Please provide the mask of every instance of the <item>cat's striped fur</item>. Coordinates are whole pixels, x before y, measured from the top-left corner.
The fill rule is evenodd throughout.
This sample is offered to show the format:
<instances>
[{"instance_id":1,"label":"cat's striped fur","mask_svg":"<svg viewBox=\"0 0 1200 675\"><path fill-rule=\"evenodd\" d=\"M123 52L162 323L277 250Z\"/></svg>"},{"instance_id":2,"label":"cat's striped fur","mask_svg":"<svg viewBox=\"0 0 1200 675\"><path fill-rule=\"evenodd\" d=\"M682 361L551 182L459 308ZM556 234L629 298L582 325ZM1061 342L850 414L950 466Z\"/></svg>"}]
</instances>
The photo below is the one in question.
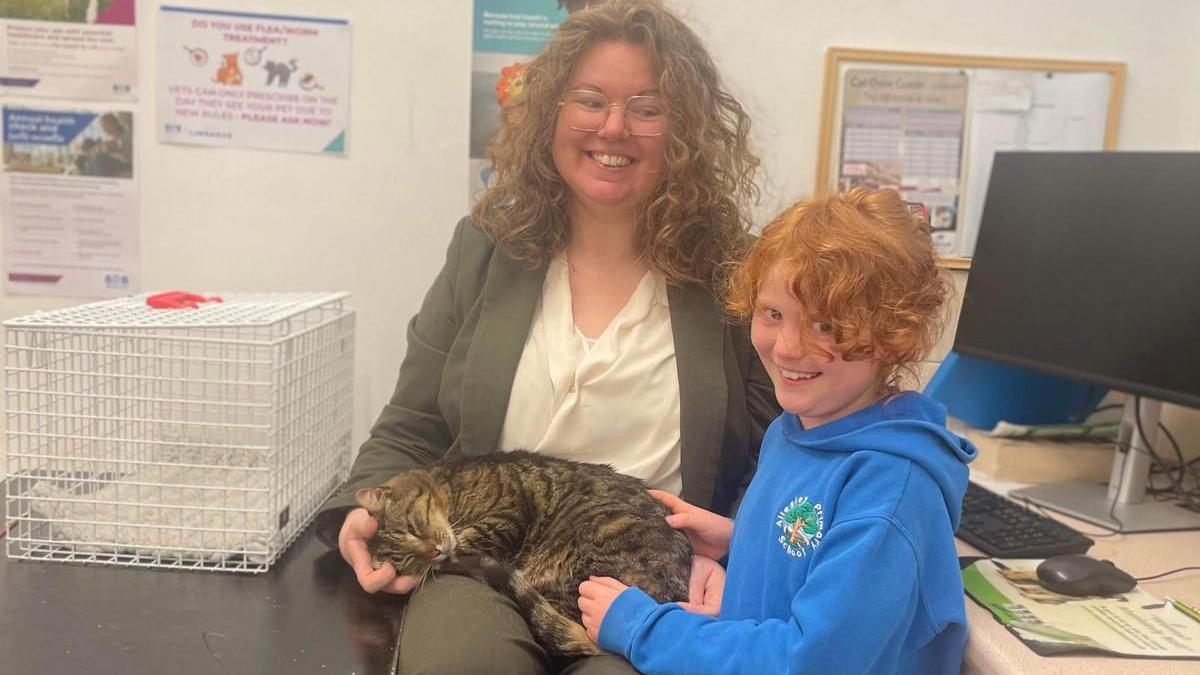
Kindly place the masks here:
<instances>
[{"instance_id":1,"label":"cat's striped fur","mask_svg":"<svg viewBox=\"0 0 1200 675\"><path fill-rule=\"evenodd\" d=\"M649 495L643 482L602 465L573 462L526 451L496 453L402 472L378 488L359 490L356 500L378 519L380 528L369 543L375 566L390 560L400 574L422 575L432 566L446 566L469 573L512 598L524 614L536 638L552 656L572 656L599 653L579 622L578 586L588 575L609 576L639 587L660 602L686 600L692 552L688 538L665 523L666 509Z\"/></svg>"}]
</instances>

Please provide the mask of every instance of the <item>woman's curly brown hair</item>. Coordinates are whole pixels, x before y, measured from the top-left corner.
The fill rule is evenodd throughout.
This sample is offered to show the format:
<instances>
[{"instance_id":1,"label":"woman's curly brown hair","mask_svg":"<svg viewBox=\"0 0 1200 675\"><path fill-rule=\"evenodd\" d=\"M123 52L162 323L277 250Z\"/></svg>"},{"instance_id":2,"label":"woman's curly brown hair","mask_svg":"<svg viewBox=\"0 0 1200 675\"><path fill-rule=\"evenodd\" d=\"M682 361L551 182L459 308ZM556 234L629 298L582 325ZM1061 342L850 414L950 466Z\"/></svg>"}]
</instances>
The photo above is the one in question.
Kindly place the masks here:
<instances>
[{"instance_id":1,"label":"woman's curly brown hair","mask_svg":"<svg viewBox=\"0 0 1200 675\"><path fill-rule=\"evenodd\" d=\"M777 269L788 276L791 292L812 315L812 320L831 323L837 352L847 360L876 359L880 364L880 390L896 389L904 375L916 376L915 367L928 353L940 333L944 318L942 310L950 285L939 269L928 226L911 212L895 191L857 188L848 193L798 202L767 225L751 251L729 276L726 299L728 311L742 319L750 319L756 307L758 290L765 279Z\"/></svg>"},{"instance_id":2,"label":"woman's curly brown hair","mask_svg":"<svg viewBox=\"0 0 1200 675\"><path fill-rule=\"evenodd\" d=\"M672 282L714 282L716 269L739 251L750 221L745 207L758 196L753 180L759 161L748 148L749 119L740 104L722 87L714 64L698 37L679 19L652 0L609 0L571 14L526 72L523 93L502 112L502 129L489 150L495 172L495 182L482 196L472 211L474 220L507 256L537 266L564 249L569 235L567 214L568 190L553 162L551 150L558 106L576 64L588 49L601 42L621 41L645 48L659 75L658 92L667 105L669 118L665 142L665 171L659 187L637 215L637 245L643 256Z\"/></svg>"}]
</instances>

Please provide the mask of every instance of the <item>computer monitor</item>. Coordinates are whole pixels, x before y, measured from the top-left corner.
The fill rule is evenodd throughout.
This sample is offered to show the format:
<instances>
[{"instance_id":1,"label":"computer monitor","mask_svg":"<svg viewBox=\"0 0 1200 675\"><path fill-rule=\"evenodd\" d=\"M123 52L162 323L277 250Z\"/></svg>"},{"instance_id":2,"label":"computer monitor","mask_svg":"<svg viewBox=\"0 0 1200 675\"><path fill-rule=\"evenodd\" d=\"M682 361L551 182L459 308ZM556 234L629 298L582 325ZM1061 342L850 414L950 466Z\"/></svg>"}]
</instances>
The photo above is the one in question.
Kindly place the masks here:
<instances>
[{"instance_id":1,"label":"computer monitor","mask_svg":"<svg viewBox=\"0 0 1200 675\"><path fill-rule=\"evenodd\" d=\"M1009 494L1114 529L1138 531L1200 528L1200 515L1175 503L1144 499L1151 462L1147 441L1156 437L1161 400L1200 409L1200 152L1000 152L994 161L954 344L957 352L1121 391L1129 395L1108 487L1076 481L1038 485ZM1154 446L1159 456L1166 457L1163 447Z\"/></svg>"}]
</instances>

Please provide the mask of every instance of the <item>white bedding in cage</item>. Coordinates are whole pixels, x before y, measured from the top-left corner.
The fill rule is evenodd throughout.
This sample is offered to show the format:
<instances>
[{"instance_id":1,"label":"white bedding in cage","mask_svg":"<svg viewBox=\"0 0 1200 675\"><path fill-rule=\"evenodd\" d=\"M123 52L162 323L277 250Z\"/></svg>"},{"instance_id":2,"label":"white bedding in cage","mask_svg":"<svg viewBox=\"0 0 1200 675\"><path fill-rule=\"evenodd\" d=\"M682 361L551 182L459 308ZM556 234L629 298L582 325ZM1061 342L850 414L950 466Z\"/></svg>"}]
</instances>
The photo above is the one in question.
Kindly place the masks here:
<instances>
[{"instance_id":1,"label":"white bedding in cage","mask_svg":"<svg viewBox=\"0 0 1200 675\"><path fill-rule=\"evenodd\" d=\"M27 492L33 514L48 520L54 542L70 545L76 553L116 553L163 560L195 561L216 564L237 560L256 565L268 563L273 543L268 532L274 532L268 513L269 472L242 458L241 467L213 461L213 453L200 450L175 448L168 451L170 462L145 464L120 474L73 471L68 478L47 476L33 484Z\"/></svg>"}]
</instances>

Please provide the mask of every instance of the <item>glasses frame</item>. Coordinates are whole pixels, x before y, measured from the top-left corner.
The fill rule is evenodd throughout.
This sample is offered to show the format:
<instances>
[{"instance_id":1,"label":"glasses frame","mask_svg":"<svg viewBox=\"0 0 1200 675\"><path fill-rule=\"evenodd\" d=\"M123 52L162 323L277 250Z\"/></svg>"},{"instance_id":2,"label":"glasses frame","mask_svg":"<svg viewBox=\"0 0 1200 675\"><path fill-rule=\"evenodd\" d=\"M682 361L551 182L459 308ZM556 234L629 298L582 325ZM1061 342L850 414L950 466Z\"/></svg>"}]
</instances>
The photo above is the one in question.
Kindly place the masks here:
<instances>
[{"instance_id":1,"label":"glasses frame","mask_svg":"<svg viewBox=\"0 0 1200 675\"><path fill-rule=\"evenodd\" d=\"M614 107L621 107L623 126L626 132L632 136L649 137L662 136L666 130L666 120L664 119L664 129L656 133L640 133L632 130L627 112L629 103L636 99L653 99L657 101L662 101L661 96L645 94L634 95L627 98L624 103L616 103L610 102L607 96L601 92L589 89L572 89L564 92L563 97L576 92L585 93L602 97L607 103L604 116L599 126L593 129L583 128L568 124L569 129L584 132L597 132L604 128ZM557 108L562 108L569 102L560 99L557 104Z\"/></svg>"}]
</instances>

